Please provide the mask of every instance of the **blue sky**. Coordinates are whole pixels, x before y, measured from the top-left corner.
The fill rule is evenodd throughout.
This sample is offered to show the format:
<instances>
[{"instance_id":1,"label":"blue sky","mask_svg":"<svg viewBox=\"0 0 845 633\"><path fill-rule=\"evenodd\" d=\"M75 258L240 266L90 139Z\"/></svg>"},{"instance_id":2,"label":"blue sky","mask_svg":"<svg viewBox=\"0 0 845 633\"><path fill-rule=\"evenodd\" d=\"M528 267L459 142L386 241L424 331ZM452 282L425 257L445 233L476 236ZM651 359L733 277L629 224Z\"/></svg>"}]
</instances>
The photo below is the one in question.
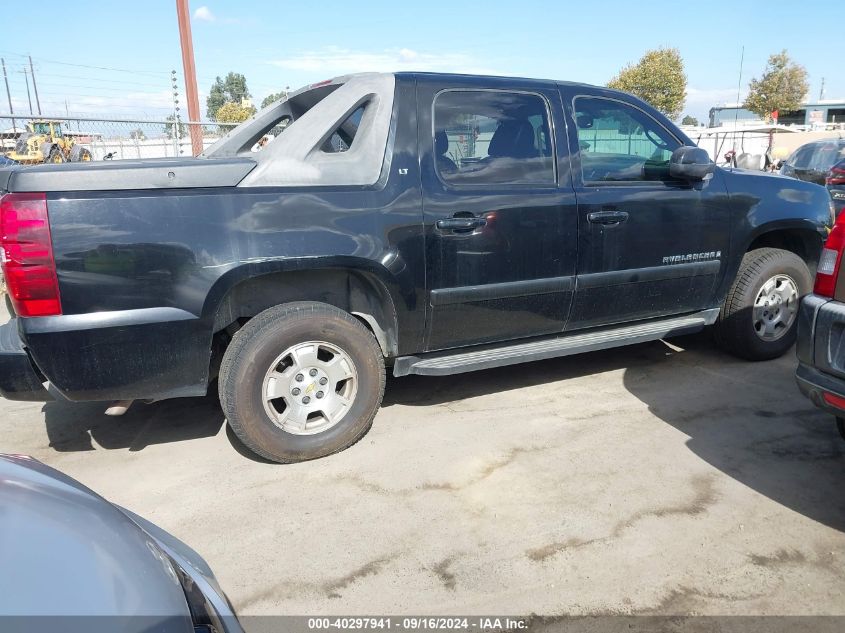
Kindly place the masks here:
<instances>
[{"instance_id":1,"label":"blue sky","mask_svg":"<svg viewBox=\"0 0 845 633\"><path fill-rule=\"evenodd\" d=\"M810 96L816 99L824 76L826 98L845 98L845 78L836 41L826 20L842 14L838 3L817 0L795 3L713 0L701 3L632 1L574 2L522 0L471 2L334 1L207 0L190 2L199 89L202 100L214 78L231 70L245 74L256 104L268 93L350 72L373 70L419 70L490 73L560 79L605 84L624 64L635 61L648 49L663 46L679 47L689 80L686 112L705 120L710 106L735 101L741 49L745 46L742 94L750 77L760 74L769 54L784 48L810 72ZM16 112L28 112L24 70L27 54L32 55L43 109L53 114L76 114L103 114L163 118L170 110L170 70L176 68L182 89L182 69L174 1L125 2L39 0L37 4L0 0L5 25L20 25L31 21L34 7L53 26L61 26L65 37L42 37L29 28L6 28L0 43L0 56L5 57ZM0 92L0 112L8 112L7 102Z\"/></svg>"}]
</instances>

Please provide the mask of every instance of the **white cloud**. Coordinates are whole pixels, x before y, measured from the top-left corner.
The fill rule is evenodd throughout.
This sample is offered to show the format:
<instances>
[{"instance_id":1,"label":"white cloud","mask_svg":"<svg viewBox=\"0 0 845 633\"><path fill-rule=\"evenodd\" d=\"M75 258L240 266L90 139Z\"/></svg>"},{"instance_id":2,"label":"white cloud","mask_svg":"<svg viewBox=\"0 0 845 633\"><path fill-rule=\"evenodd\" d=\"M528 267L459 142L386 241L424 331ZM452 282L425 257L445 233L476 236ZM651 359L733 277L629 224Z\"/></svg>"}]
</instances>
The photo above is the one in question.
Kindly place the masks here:
<instances>
[{"instance_id":1,"label":"white cloud","mask_svg":"<svg viewBox=\"0 0 845 633\"><path fill-rule=\"evenodd\" d=\"M272 65L289 70L335 74L363 72L419 71L450 72L458 72L480 74L507 74L480 63L474 56L463 53L431 53L415 51L407 48L395 49L387 49L372 52L347 49L330 45L320 50L297 53L289 58L269 61Z\"/></svg>"},{"instance_id":2,"label":"white cloud","mask_svg":"<svg viewBox=\"0 0 845 633\"><path fill-rule=\"evenodd\" d=\"M694 87L687 87L687 107L693 106L706 108L708 111L710 107L725 105L727 104L732 105L736 103L737 99L737 87L729 88L699 89ZM740 102L744 99L746 91L743 89L740 93Z\"/></svg>"},{"instance_id":3,"label":"white cloud","mask_svg":"<svg viewBox=\"0 0 845 633\"><path fill-rule=\"evenodd\" d=\"M193 16L194 19L203 21L212 22L216 20L216 17L213 13L208 6L203 5L196 9Z\"/></svg>"}]
</instances>

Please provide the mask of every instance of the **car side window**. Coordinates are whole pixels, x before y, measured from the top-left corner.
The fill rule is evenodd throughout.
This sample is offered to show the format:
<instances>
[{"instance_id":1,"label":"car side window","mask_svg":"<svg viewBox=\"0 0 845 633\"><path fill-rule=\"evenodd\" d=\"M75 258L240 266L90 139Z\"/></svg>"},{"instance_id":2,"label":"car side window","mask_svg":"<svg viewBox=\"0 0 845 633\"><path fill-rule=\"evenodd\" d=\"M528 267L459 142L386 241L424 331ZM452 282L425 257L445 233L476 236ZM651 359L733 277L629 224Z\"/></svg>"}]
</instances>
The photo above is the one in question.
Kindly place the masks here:
<instances>
[{"instance_id":1,"label":"car side window","mask_svg":"<svg viewBox=\"0 0 845 633\"><path fill-rule=\"evenodd\" d=\"M798 149L786 162L795 169L808 169L812 158L813 150L813 146L807 145Z\"/></svg>"},{"instance_id":2,"label":"car side window","mask_svg":"<svg viewBox=\"0 0 845 633\"><path fill-rule=\"evenodd\" d=\"M651 117L635 107L611 99L588 97L577 97L574 102L574 112L580 152L582 173L584 182L669 181L669 162L673 151L682 145L679 141Z\"/></svg>"},{"instance_id":3,"label":"car side window","mask_svg":"<svg viewBox=\"0 0 845 633\"><path fill-rule=\"evenodd\" d=\"M827 172L841 157L841 152L839 147L834 143L818 146L809 163L809 169L823 172Z\"/></svg>"},{"instance_id":4,"label":"car side window","mask_svg":"<svg viewBox=\"0 0 845 633\"><path fill-rule=\"evenodd\" d=\"M536 94L496 91L456 90L442 92L436 97L434 105L434 158L437 171L442 180L449 185L554 185L555 181L555 168L550 130L548 106L544 98Z\"/></svg>"}]
</instances>

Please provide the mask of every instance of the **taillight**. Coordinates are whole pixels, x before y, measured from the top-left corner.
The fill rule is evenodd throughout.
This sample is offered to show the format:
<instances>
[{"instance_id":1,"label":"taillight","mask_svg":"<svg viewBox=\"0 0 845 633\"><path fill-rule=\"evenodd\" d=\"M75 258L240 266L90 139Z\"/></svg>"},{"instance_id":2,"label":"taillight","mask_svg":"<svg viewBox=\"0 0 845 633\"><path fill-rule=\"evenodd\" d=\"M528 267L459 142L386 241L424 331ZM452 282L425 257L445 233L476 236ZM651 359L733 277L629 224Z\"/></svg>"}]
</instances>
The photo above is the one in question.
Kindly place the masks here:
<instances>
[{"instance_id":1,"label":"taillight","mask_svg":"<svg viewBox=\"0 0 845 633\"><path fill-rule=\"evenodd\" d=\"M835 407L845 410L845 398L836 395L828 392L823 392L823 398L826 403Z\"/></svg>"},{"instance_id":2,"label":"taillight","mask_svg":"<svg viewBox=\"0 0 845 633\"><path fill-rule=\"evenodd\" d=\"M835 223L832 230L823 247L818 264L814 288L814 293L823 296L833 298L842 260L842 254L845 249L845 214L841 214Z\"/></svg>"},{"instance_id":3,"label":"taillight","mask_svg":"<svg viewBox=\"0 0 845 633\"><path fill-rule=\"evenodd\" d=\"M832 168L829 173L826 179L826 183L828 186L845 185L845 168L838 165Z\"/></svg>"},{"instance_id":4,"label":"taillight","mask_svg":"<svg viewBox=\"0 0 845 633\"><path fill-rule=\"evenodd\" d=\"M10 193L0 197L0 242L2 258L2 267L12 305L19 316L28 317L61 315L61 307L55 262L53 254L47 210L46 194L42 193Z\"/></svg>"}]
</instances>

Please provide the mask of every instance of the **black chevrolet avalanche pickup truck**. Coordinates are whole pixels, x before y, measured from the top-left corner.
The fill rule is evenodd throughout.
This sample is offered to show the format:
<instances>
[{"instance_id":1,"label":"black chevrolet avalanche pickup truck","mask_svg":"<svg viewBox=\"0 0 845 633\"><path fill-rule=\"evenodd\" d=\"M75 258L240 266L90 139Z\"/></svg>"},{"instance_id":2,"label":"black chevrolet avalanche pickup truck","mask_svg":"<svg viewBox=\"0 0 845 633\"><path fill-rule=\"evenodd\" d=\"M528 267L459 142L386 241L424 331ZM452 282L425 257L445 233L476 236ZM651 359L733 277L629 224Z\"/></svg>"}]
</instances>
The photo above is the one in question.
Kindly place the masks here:
<instances>
[{"instance_id":1,"label":"black chevrolet avalanche pickup truck","mask_svg":"<svg viewBox=\"0 0 845 633\"><path fill-rule=\"evenodd\" d=\"M452 374L653 340L714 325L717 339L728 351L753 361L778 357L794 344L799 298L811 290L812 274L831 221L831 198L823 187L783 177L717 167L684 133L649 105L625 93L586 85L514 78L401 73L352 75L308 86L263 110L195 158L13 167L0 170L3 264L13 318L0 331L0 391L6 398L115 401L150 400L203 395L217 377L221 404L231 427L249 448L269 460L292 462L324 456L351 446L367 432L382 400L386 367L395 376Z\"/></svg>"}]
</instances>

